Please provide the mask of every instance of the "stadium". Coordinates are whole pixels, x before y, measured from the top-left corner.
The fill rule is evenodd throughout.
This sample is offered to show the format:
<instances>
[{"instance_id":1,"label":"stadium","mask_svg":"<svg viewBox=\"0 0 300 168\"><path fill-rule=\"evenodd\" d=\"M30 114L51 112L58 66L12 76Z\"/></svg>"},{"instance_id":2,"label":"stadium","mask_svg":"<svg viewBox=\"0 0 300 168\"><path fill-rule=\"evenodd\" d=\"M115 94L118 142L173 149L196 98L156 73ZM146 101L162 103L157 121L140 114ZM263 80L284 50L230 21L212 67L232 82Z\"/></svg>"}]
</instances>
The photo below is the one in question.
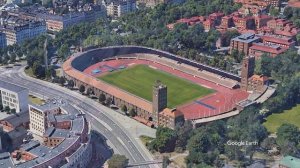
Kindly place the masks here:
<instances>
[{"instance_id":1,"label":"stadium","mask_svg":"<svg viewBox=\"0 0 300 168\"><path fill-rule=\"evenodd\" d=\"M73 80L76 86L84 85L86 89L90 88L97 97L102 93L107 97L112 98L114 105L120 107L125 105L129 109L134 108L137 112L135 119L150 126L165 125L173 128L175 123L179 121L178 117L183 116L185 120L194 120L213 117L230 112L235 109L238 103L248 98L249 93L238 86L242 78L237 75L183 58L170 53L146 47L132 46L115 46L113 47L99 48L78 52L72 55L63 65L63 69L65 76L68 80ZM158 81L167 88L166 99L165 103L161 102L160 98L154 100L158 92L155 91L155 86Z\"/></svg>"}]
</instances>

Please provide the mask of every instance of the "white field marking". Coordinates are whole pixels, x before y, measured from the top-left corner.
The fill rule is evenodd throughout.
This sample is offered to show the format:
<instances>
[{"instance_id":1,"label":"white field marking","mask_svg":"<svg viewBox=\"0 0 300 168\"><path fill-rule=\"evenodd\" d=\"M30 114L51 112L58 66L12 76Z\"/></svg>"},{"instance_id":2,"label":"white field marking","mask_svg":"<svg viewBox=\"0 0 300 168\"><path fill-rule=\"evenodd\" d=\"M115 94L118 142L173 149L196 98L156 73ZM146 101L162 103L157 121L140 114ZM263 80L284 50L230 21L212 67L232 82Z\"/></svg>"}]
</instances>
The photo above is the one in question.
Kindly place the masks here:
<instances>
[{"instance_id":1,"label":"white field marking","mask_svg":"<svg viewBox=\"0 0 300 168\"><path fill-rule=\"evenodd\" d=\"M128 64L128 66L131 66L135 64L136 63L132 63Z\"/></svg>"},{"instance_id":2,"label":"white field marking","mask_svg":"<svg viewBox=\"0 0 300 168\"><path fill-rule=\"evenodd\" d=\"M212 88L206 85L201 84L199 85L207 88L212 89Z\"/></svg>"},{"instance_id":3,"label":"white field marking","mask_svg":"<svg viewBox=\"0 0 300 168\"><path fill-rule=\"evenodd\" d=\"M156 67L149 65L149 67L153 69L158 69Z\"/></svg>"}]
</instances>

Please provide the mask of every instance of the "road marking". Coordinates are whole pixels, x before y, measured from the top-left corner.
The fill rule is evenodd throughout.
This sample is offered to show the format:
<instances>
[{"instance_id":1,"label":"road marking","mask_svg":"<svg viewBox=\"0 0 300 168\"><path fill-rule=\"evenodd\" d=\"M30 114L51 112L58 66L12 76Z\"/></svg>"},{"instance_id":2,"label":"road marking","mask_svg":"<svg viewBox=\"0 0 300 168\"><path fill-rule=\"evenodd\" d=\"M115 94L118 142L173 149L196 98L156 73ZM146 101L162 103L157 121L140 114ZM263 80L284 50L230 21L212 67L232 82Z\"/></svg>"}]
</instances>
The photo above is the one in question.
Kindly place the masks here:
<instances>
[{"instance_id":1,"label":"road marking","mask_svg":"<svg viewBox=\"0 0 300 168\"><path fill-rule=\"evenodd\" d=\"M119 138L121 137L117 137L117 138L124 147L125 147L125 143Z\"/></svg>"},{"instance_id":2,"label":"road marking","mask_svg":"<svg viewBox=\"0 0 300 168\"><path fill-rule=\"evenodd\" d=\"M106 123L99 119L94 115L92 113L88 113L89 115L93 117L94 120L96 120L102 124L107 130L112 131L113 129ZM77 108L79 108L78 105ZM76 106L75 104L74 106Z\"/></svg>"}]
</instances>

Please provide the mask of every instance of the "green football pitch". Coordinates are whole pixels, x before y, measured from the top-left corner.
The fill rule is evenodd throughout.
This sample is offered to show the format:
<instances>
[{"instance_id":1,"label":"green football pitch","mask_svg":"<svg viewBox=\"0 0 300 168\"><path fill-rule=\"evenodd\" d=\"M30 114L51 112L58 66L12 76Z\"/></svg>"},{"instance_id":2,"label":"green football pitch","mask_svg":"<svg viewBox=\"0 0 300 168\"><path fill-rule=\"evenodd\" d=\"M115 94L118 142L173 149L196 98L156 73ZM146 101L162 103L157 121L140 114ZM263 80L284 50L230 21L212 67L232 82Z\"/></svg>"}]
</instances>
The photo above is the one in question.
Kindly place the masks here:
<instances>
[{"instance_id":1,"label":"green football pitch","mask_svg":"<svg viewBox=\"0 0 300 168\"><path fill-rule=\"evenodd\" d=\"M209 89L193 83L191 82L175 76L149 67L145 65L138 65L122 70L115 71L98 78L108 83L116 86L131 93L147 100L152 101L152 90L156 80L159 80L168 87L168 107L173 108L177 106L188 102L200 97L210 94L214 92L214 90Z\"/></svg>"}]
</instances>

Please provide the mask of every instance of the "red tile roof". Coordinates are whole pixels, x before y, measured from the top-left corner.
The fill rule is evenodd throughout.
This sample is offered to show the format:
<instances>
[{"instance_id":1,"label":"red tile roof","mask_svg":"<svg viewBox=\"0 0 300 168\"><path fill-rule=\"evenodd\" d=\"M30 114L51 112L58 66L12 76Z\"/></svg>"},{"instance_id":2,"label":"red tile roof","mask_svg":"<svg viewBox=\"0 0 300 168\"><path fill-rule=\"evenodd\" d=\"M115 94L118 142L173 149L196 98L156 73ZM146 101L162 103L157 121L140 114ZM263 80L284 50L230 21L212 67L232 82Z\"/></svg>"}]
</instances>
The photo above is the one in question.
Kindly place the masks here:
<instances>
[{"instance_id":1,"label":"red tile roof","mask_svg":"<svg viewBox=\"0 0 300 168\"><path fill-rule=\"evenodd\" d=\"M250 80L255 81L260 81L265 82L269 79L268 78L267 76L259 75L253 75L250 79Z\"/></svg>"},{"instance_id":2,"label":"red tile roof","mask_svg":"<svg viewBox=\"0 0 300 168\"><path fill-rule=\"evenodd\" d=\"M161 113L160 111L160 115L168 116L174 118L179 117L177 116L181 116L184 114L182 113L178 110L177 109L173 109L165 108Z\"/></svg>"},{"instance_id":3,"label":"red tile roof","mask_svg":"<svg viewBox=\"0 0 300 168\"><path fill-rule=\"evenodd\" d=\"M296 35L297 35L297 33L288 31L280 30L275 30L274 33L278 35L284 35L282 36L292 37Z\"/></svg>"},{"instance_id":4,"label":"red tile roof","mask_svg":"<svg viewBox=\"0 0 300 168\"><path fill-rule=\"evenodd\" d=\"M291 45L293 43L294 43L296 42L291 39L293 38L289 38L281 37L280 38L278 37L265 35L260 37L265 41L266 41L278 44Z\"/></svg>"},{"instance_id":5,"label":"red tile roof","mask_svg":"<svg viewBox=\"0 0 300 168\"><path fill-rule=\"evenodd\" d=\"M265 52L273 54L280 54L286 51L287 50L289 49L287 48L282 48L279 46L275 46L265 45L261 43L257 44L259 43L253 43L253 45L249 48L252 50L256 50Z\"/></svg>"}]
</instances>

